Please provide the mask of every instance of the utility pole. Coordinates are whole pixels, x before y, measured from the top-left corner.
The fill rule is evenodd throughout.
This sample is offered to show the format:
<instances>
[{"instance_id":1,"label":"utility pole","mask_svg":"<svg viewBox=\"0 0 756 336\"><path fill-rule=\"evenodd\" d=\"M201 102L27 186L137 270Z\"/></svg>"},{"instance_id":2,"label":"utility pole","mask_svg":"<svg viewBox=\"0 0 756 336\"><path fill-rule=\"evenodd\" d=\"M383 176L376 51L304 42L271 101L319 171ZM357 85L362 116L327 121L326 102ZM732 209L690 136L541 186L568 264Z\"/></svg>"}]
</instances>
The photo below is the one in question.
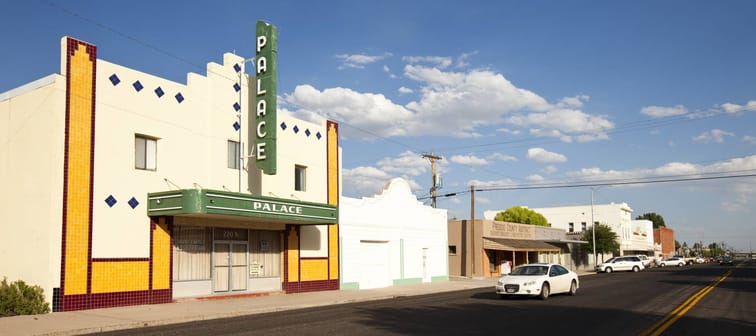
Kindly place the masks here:
<instances>
[{"instance_id":1,"label":"utility pole","mask_svg":"<svg viewBox=\"0 0 756 336\"><path fill-rule=\"evenodd\" d=\"M475 212L474 207L475 201L474 190L474 186L472 185L470 186L471 200L471 216L470 214L471 222L471 253L472 263L471 261L472 267L472 277L475 277L476 267L476 259L475 257L477 253L475 246Z\"/></svg>"},{"instance_id":2,"label":"utility pole","mask_svg":"<svg viewBox=\"0 0 756 336\"><path fill-rule=\"evenodd\" d=\"M421 156L430 160L431 164L432 176L431 199L431 206L436 209L437 205L437 193L438 185L437 187L438 180L435 169L435 160L442 160L443 158L432 153L428 154L429 153L425 153Z\"/></svg>"}]
</instances>

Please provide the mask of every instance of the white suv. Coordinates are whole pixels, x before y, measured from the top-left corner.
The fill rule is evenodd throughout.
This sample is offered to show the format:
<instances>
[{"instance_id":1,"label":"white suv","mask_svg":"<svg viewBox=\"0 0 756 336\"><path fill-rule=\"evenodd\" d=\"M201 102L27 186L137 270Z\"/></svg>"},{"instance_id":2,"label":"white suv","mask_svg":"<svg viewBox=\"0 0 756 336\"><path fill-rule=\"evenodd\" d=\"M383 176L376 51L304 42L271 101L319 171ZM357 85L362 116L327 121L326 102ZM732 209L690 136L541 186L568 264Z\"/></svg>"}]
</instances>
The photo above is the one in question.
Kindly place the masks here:
<instances>
[{"instance_id":1,"label":"white suv","mask_svg":"<svg viewBox=\"0 0 756 336\"><path fill-rule=\"evenodd\" d=\"M610 273L616 271L629 271L638 272L645 269L642 260L636 256L618 256L610 259L596 266L596 272L601 272Z\"/></svg>"}]
</instances>

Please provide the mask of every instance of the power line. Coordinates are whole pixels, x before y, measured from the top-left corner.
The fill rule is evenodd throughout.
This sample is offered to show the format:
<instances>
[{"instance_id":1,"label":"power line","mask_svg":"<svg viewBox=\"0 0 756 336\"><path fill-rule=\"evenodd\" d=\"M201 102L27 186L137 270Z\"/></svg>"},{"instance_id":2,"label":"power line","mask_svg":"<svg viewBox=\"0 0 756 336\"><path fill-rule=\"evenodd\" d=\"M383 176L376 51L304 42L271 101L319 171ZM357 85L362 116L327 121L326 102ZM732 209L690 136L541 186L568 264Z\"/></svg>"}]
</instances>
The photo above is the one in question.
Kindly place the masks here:
<instances>
[{"instance_id":1,"label":"power line","mask_svg":"<svg viewBox=\"0 0 756 336\"><path fill-rule=\"evenodd\" d=\"M631 185L665 183L699 181L737 178L756 177L756 173L753 174L747 174L694 177L686 178L682 177L678 178L668 178L628 181L616 180L618 181L603 181L567 184L535 185L506 186L498 187L486 187L473 189L475 191L481 192L488 191L499 191L522 190L547 189L573 188L590 187L610 186ZM462 190L460 191L436 196L438 197L450 197L471 192L470 190ZM425 199L429 197L417 198L420 199Z\"/></svg>"}]
</instances>

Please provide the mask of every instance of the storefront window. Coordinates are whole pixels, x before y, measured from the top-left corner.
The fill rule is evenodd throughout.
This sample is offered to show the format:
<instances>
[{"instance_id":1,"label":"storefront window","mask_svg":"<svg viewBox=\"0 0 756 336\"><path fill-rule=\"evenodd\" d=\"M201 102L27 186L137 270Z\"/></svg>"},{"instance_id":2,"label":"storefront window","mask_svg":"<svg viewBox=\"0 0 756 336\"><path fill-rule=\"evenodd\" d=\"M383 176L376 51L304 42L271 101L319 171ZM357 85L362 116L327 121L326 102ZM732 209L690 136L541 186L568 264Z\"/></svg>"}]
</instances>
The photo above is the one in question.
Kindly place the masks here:
<instances>
[{"instance_id":1,"label":"storefront window","mask_svg":"<svg viewBox=\"0 0 756 336\"><path fill-rule=\"evenodd\" d=\"M265 231L261 230L257 231L253 230L249 232L250 266L250 278L267 277L280 277L281 273L281 231Z\"/></svg>"},{"instance_id":2,"label":"storefront window","mask_svg":"<svg viewBox=\"0 0 756 336\"><path fill-rule=\"evenodd\" d=\"M210 279L211 273L210 233L208 228L191 226L174 226L173 267L173 281L196 280L206 280Z\"/></svg>"}]
</instances>

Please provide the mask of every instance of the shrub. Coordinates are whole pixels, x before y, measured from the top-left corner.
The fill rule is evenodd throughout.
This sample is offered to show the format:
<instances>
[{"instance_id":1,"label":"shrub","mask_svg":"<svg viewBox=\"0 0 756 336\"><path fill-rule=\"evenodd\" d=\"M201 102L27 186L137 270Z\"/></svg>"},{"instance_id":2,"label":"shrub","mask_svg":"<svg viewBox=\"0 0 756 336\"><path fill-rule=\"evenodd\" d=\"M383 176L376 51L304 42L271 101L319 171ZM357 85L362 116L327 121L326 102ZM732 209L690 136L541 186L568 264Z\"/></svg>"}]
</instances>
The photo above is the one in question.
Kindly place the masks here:
<instances>
[{"instance_id":1,"label":"shrub","mask_svg":"<svg viewBox=\"0 0 756 336\"><path fill-rule=\"evenodd\" d=\"M0 317L7 316L24 315L41 314L50 312L49 304L44 299L43 289L37 285L29 286L24 281L20 280L8 284L7 279L5 276L0 284Z\"/></svg>"}]
</instances>

